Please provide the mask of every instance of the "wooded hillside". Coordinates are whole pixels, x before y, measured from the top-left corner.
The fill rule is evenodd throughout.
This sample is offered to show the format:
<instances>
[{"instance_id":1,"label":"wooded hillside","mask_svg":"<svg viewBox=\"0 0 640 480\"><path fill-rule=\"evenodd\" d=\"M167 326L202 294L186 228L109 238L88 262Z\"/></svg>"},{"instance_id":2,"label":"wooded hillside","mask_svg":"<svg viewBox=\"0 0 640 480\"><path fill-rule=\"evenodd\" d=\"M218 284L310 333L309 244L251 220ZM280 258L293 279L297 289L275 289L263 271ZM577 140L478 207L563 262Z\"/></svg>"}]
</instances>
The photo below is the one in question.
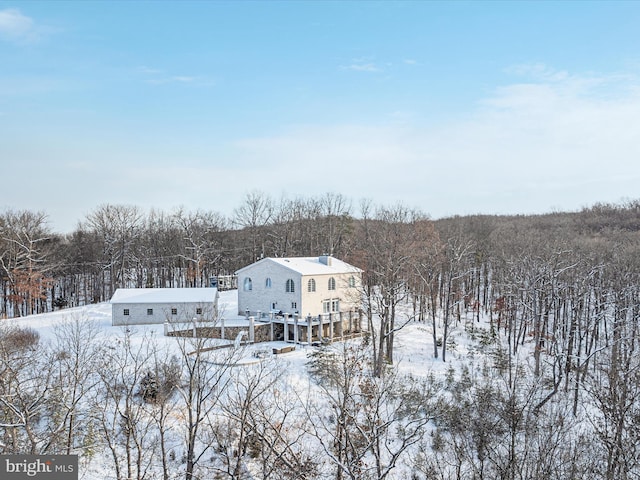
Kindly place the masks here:
<instances>
[{"instance_id":1,"label":"wooded hillside","mask_svg":"<svg viewBox=\"0 0 640 480\"><path fill-rule=\"evenodd\" d=\"M129 339L118 346L95 345L91 324L77 321L59 332L58 345L39 344L37 331L3 328L0 343L3 376L2 404L2 452L79 452L87 458L94 454L96 435L111 449L117 478L143 478L154 447L160 450L165 479L173 467L189 480L206 452L217 445L210 467L230 478L241 478L242 465L260 460L264 478L325 478L390 478L395 467L408 467L416 479L484 478L525 479L635 479L640 471L640 412L637 399L640 392L640 201L541 215L456 217L432 221L422 213L398 205L387 207L362 203L358 217L340 195L275 204L268 196L253 192L229 219L213 212L141 213L136 207L104 205L89 215L70 236L48 231L43 212L5 212L0 219L2 316L19 316L108 299L119 286L202 286L214 275L230 273L260 257L332 254L364 269L361 305L369 327L364 341L310 354L309 373L318 378L317 411L298 397L288 398L282 419L268 409L278 407L287 379L274 369L259 368L255 378L241 374L226 382L234 359L223 360L219 369L189 354L198 348L184 343L176 365L147 365L158 360L152 350L131 353ZM438 362L446 362L461 337L478 350L481 360L457 357L445 379L425 373L424 381L398 374L394 353L396 336L411 323ZM164 409L169 404L189 419L181 432L186 440L183 460L172 459L165 436L173 428ZM199 385L193 390L178 389L182 397L169 390L164 399L156 380L172 372L183 385ZM85 379L98 375L87 391L101 384L108 394L95 396L95 405L79 402ZM130 419L133 410L158 423L107 424L110 418ZM239 394L218 416L217 387L229 395ZM97 358L67 363L75 351ZM92 417L94 408L105 405L115 410ZM183 413L203 407L208 414L194 417ZM204 446L198 443L200 427L209 433ZM143 440L156 429L161 437ZM78 383L59 386L60 378ZM303 445L317 445L311 453Z\"/></svg>"}]
</instances>

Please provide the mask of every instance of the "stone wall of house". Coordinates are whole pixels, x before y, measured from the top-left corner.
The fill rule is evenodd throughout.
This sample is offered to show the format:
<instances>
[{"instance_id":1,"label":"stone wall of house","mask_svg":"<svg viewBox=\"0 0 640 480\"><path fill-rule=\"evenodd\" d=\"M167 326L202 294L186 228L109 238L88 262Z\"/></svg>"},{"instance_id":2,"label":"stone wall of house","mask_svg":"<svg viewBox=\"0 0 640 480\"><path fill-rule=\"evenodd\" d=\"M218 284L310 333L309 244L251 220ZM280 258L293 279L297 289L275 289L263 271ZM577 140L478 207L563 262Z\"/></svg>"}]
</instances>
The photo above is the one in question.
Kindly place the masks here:
<instances>
[{"instance_id":1,"label":"stone wall of house","mask_svg":"<svg viewBox=\"0 0 640 480\"><path fill-rule=\"evenodd\" d=\"M222 339L222 327L218 325L210 327L196 327L196 337L201 338L207 338ZM254 342L258 343L270 341L271 328L269 324L255 324L254 329ZM242 341L247 341L249 333L249 325L245 326L226 326L224 329L224 339L233 341L241 331L246 332L246 336L243 336ZM185 337L193 337L193 329L187 329L168 332L168 336Z\"/></svg>"},{"instance_id":2,"label":"stone wall of house","mask_svg":"<svg viewBox=\"0 0 640 480\"><path fill-rule=\"evenodd\" d=\"M325 339L331 339L335 341L359 336L363 333L361 312L344 312L339 314L330 314L333 323L329 323L329 315L323 315L323 328L321 334L318 330L318 325L313 326L312 341L319 341ZM273 341L284 341L284 323L278 323L263 323L255 322L254 327L254 343L272 341L271 332L273 327ZM222 339L222 329L221 325L207 327L196 327L196 337ZM224 326L224 339L233 341L241 331L247 332L247 336L241 339L247 342L249 334L249 324L240 326ZM307 318L302 318L298 320L299 329L298 338L300 343L305 343L308 337L306 331L308 323ZM193 329L187 329L167 333L170 336L193 337ZM291 342L294 337L294 320L290 319L288 326L289 333L288 337ZM340 319L336 318L340 314Z\"/></svg>"}]
</instances>

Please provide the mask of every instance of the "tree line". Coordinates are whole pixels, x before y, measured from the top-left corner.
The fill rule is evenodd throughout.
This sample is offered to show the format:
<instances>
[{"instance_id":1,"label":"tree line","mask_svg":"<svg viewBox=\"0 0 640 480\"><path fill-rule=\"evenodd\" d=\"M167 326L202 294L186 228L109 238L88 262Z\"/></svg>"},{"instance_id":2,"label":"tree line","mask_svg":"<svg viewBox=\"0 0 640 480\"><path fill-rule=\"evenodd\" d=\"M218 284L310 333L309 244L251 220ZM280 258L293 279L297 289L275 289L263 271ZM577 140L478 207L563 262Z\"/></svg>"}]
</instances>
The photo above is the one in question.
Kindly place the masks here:
<instances>
[{"instance_id":1,"label":"tree line","mask_svg":"<svg viewBox=\"0 0 640 480\"><path fill-rule=\"evenodd\" d=\"M79 222L75 231L66 235L55 233L48 227L46 213L40 212L7 210L0 215L0 318L15 317L44 312L67 306L79 306L109 300L118 287L193 287L208 286L210 277L230 274L264 256L286 256L315 255L322 253L345 254L353 222L350 203L343 196L330 194L317 198L276 201L262 192L250 192L229 218L215 211L190 211L180 208L170 213L156 210L147 213L133 205L101 205Z\"/></svg>"},{"instance_id":2,"label":"tree line","mask_svg":"<svg viewBox=\"0 0 640 480\"><path fill-rule=\"evenodd\" d=\"M311 358L309 398L282 382L276 364L237 374L230 357L213 364L192 353L198 345L183 343L183 354L172 360L150 349L140 356L136 349L153 347L154 342L132 343L126 334L116 346L96 344L89 322L75 322L61 331L48 355L33 355L42 348L35 332L3 330L1 374L2 451L61 452L108 448L118 478L153 478L151 452L161 457L166 479L176 467L189 480L205 466L222 478L243 478L250 464L266 478L391 478L398 465L409 465L414 479L636 478L640 473L640 404L640 361L638 337L640 314L640 201L595 205L576 212L557 212L541 215L455 217L433 221L425 214L402 205L378 206L362 201L356 218L348 201L338 194L277 204L264 193L250 193L231 219L203 212L142 215L135 207L100 206L69 237L54 236L43 227L43 214L8 211L2 218L3 313L21 315L53 308L58 297L77 305L107 299L117 286L200 286L213 274L232 272L262 256L333 254L363 269L362 304L371 332L362 343L319 352ZM416 322L425 326L425 343L432 345L432 356L446 362L462 332L471 339L484 360L448 373L445 379L401 377L395 367L395 338L406 325Z\"/></svg>"},{"instance_id":3,"label":"tree line","mask_svg":"<svg viewBox=\"0 0 640 480\"><path fill-rule=\"evenodd\" d=\"M611 322L598 322L611 295L612 278L627 270L630 283L636 274L638 234L640 230L639 200L616 205L598 204L578 212L522 216L468 216L431 221L425 213L401 205L379 206L362 200L356 217L351 202L340 194L327 194L319 198L274 200L263 192L251 191L229 219L216 212L175 210L172 214L153 210L146 215L134 206L102 205L89 214L72 234L62 236L49 231L44 212L6 211L0 218L0 317L14 317L108 300L118 287L206 287L211 276L229 274L263 257L334 255L364 269L363 308L369 323L380 319L380 329L373 329L377 370L386 362L393 363L394 334L404 323L415 319L432 323L433 354L445 361L450 327L471 310L479 321L481 313L495 320L494 330L504 331L513 352L530 336L535 337L537 353L563 342L570 354L563 371L567 374L576 368L575 354L589 356L601 336L611 336ZM413 304L412 312L399 312L397 306L407 300ZM538 369L541 355L535 353Z\"/></svg>"}]
</instances>

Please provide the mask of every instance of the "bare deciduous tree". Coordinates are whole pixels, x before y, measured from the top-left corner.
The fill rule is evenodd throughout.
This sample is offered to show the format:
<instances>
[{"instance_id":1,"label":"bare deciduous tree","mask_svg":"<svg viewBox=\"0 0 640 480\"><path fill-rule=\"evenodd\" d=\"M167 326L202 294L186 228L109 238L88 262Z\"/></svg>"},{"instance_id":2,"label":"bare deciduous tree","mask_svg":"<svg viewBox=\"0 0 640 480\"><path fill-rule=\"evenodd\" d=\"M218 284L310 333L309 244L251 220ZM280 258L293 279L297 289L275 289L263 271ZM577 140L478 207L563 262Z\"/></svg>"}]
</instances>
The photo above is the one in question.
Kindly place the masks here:
<instances>
[{"instance_id":1,"label":"bare deciduous tree","mask_svg":"<svg viewBox=\"0 0 640 480\"><path fill-rule=\"evenodd\" d=\"M320 351L312 357L311 370L317 381L319 395L315 409L307 410L313 434L321 445L327 461L334 469L336 479L374 479L383 480L391 476L393 471L402 460L410 447L418 443L426 433L425 426L433 418L429 403L435 391L432 384L415 382L407 377L402 377L391 366L381 378L375 376L370 364L371 356L365 345L343 343L330 350Z\"/></svg>"},{"instance_id":2,"label":"bare deciduous tree","mask_svg":"<svg viewBox=\"0 0 640 480\"><path fill-rule=\"evenodd\" d=\"M138 246L137 242L141 234L142 222L142 213L137 207L133 206L105 204L100 206L86 217L86 226L99 237L102 243L102 259L104 272L107 276L107 284L109 289L102 298L110 298L116 288L126 286L134 282L134 272L133 267L137 264Z\"/></svg>"},{"instance_id":3,"label":"bare deciduous tree","mask_svg":"<svg viewBox=\"0 0 640 480\"><path fill-rule=\"evenodd\" d=\"M7 311L6 299L11 300L13 316L26 315L46 311L47 292L54 280L46 275L52 266L46 261L51 249L50 244L52 236L46 223L46 214L42 212L18 211L9 211L4 214L0 223L0 270L9 288L9 296L5 296L4 311Z\"/></svg>"}]
</instances>

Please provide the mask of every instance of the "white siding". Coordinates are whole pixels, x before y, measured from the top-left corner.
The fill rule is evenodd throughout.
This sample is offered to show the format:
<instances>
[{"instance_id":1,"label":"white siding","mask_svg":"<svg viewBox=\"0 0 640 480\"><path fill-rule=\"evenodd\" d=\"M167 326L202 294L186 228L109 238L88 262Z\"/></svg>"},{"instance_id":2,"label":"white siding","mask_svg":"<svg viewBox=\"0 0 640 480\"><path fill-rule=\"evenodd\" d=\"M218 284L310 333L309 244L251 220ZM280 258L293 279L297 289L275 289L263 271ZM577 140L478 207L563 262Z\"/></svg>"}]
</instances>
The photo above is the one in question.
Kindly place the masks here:
<instances>
[{"instance_id":1,"label":"white siding","mask_svg":"<svg viewBox=\"0 0 640 480\"><path fill-rule=\"evenodd\" d=\"M315 316L323 313L322 301L336 299L340 300L340 311L344 312L360 307L361 277L359 272L354 273L311 275L303 277L302 282L304 287L301 313L305 316L309 314ZM315 279L316 285L316 292L308 292L307 287L307 282L311 278ZM335 278L336 290L328 290L328 282L331 277ZM356 283L356 287L349 287L348 281L351 276L355 277Z\"/></svg>"},{"instance_id":2,"label":"white siding","mask_svg":"<svg viewBox=\"0 0 640 480\"><path fill-rule=\"evenodd\" d=\"M131 304L125 303L112 304L112 326L125 325L161 324L166 321L173 322L187 322L196 318L201 321L216 321L217 311L213 304L193 303L179 303L175 304L159 303L133 303ZM177 309L177 315L171 315L172 308ZM147 314L147 309L152 309L154 314L150 315ZM197 314L197 308L202 308L202 314ZM129 315L124 315L124 309L129 309Z\"/></svg>"},{"instance_id":3,"label":"white siding","mask_svg":"<svg viewBox=\"0 0 640 480\"><path fill-rule=\"evenodd\" d=\"M268 259L264 259L238 272L238 313L243 315L247 309L254 315L257 311L268 313L272 310L272 303L276 304L275 310L293 314L296 310L300 312L301 300L301 275ZM286 279L293 279L296 290L292 293L286 292ZM252 291L245 291L244 285L246 277L252 278ZM267 277L271 279L271 288L265 286ZM297 307L292 309L292 303L296 303Z\"/></svg>"},{"instance_id":4,"label":"white siding","mask_svg":"<svg viewBox=\"0 0 640 480\"><path fill-rule=\"evenodd\" d=\"M272 311L272 304L276 303L276 311L281 311L292 314L297 312L302 316L312 315L316 316L322 313L322 301L327 300L338 299L340 303L340 311L348 311L360 306L360 296L361 274L358 269L342 273L321 264L313 266L314 273L303 275L299 272L287 268L287 259L279 259L273 260L268 258L259 261L238 271L238 313L243 315L247 309L252 315L259 311L266 313ZM289 278L294 280L295 286L295 293L286 293L286 282ZM308 292L308 281L312 277L316 282L316 292ZM336 290L328 290L328 282L331 277L335 278ZM252 290L247 292L244 287L246 278L251 278ZM356 287L349 287L348 280L353 276L356 281ZM301 259L292 259L291 263L294 269ZM265 283L267 278L271 278L271 288L266 288ZM292 302L296 302L296 307L292 308ZM319 273L323 271L328 273Z\"/></svg>"},{"instance_id":5,"label":"white siding","mask_svg":"<svg viewBox=\"0 0 640 480\"><path fill-rule=\"evenodd\" d=\"M112 308L112 325L161 324L166 321L175 322L188 322L196 318L202 321L217 321L217 315L218 291L214 288L206 289L118 289L111 300ZM148 309L152 309L152 315L147 314ZM172 314L172 309L176 309L176 314ZM129 315L124 315L125 310L128 310ZM200 308L201 314L197 313Z\"/></svg>"}]
</instances>

